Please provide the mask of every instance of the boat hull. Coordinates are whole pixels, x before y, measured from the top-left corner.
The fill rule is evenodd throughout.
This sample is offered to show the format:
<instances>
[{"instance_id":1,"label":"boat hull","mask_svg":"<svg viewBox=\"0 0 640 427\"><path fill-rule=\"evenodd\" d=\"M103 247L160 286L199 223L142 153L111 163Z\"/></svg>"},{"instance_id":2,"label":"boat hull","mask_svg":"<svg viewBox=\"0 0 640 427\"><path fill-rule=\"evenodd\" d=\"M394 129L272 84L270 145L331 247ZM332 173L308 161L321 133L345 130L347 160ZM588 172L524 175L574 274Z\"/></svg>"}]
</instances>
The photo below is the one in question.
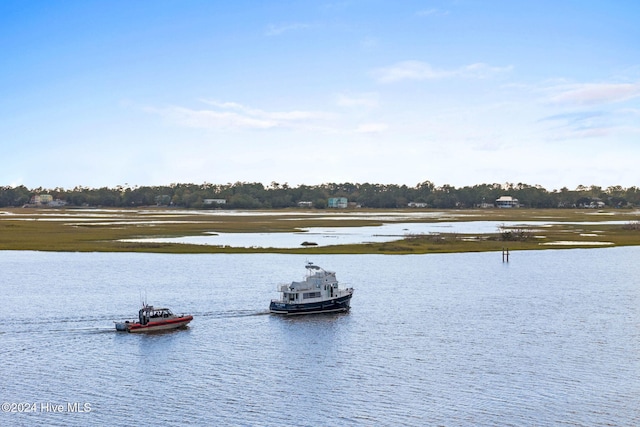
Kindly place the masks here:
<instances>
[{"instance_id":1,"label":"boat hull","mask_svg":"<svg viewBox=\"0 0 640 427\"><path fill-rule=\"evenodd\" d=\"M274 314L295 315L340 312L344 312L349 311L352 294L328 300L298 304L292 304L279 301L271 301L270 308L270 312Z\"/></svg>"},{"instance_id":2,"label":"boat hull","mask_svg":"<svg viewBox=\"0 0 640 427\"><path fill-rule=\"evenodd\" d=\"M124 331L132 333L141 333L163 331L186 327L190 323L193 318L191 315L182 317L154 322L150 322L145 325L135 322L116 323L116 330L120 331Z\"/></svg>"}]
</instances>

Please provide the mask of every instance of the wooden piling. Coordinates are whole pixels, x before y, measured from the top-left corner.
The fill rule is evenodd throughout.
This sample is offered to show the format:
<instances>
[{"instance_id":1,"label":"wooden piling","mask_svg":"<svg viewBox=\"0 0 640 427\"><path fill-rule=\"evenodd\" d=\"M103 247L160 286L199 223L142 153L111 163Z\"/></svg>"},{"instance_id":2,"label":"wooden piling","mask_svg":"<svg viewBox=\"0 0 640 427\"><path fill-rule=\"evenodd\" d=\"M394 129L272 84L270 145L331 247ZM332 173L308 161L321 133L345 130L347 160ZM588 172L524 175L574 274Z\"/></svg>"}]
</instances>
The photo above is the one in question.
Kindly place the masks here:
<instances>
[{"instance_id":1,"label":"wooden piling","mask_svg":"<svg viewBox=\"0 0 640 427\"><path fill-rule=\"evenodd\" d=\"M503 248L502 251L502 261L503 263L506 262L508 263L509 261L509 249L507 248Z\"/></svg>"}]
</instances>

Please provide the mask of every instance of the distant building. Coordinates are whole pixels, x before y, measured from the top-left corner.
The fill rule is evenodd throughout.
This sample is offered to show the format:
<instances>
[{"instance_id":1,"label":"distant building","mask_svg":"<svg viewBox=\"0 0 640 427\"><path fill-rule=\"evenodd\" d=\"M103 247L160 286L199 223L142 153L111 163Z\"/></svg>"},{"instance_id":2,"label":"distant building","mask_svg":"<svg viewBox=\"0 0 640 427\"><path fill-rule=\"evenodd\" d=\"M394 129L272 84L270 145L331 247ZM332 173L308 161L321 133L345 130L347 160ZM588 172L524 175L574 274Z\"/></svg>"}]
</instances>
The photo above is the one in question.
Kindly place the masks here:
<instances>
[{"instance_id":1,"label":"distant building","mask_svg":"<svg viewBox=\"0 0 640 427\"><path fill-rule=\"evenodd\" d=\"M519 203L518 199L514 198L511 196L500 196L496 201L496 206L499 208L512 208L516 207L516 208L520 206Z\"/></svg>"},{"instance_id":2,"label":"distant building","mask_svg":"<svg viewBox=\"0 0 640 427\"><path fill-rule=\"evenodd\" d=\"M328 207L331 208L347 208L348 206L348 202L347 198L341 197L337 197L339 198L329 198L328 201Z\"/></svg>"},{"instance_id":3,"label":"distant building","mask_svg":"<svg viewBox=\"0 0 640 427\"><path fill-rule=\"evenodd\" d=\"M53 201L53 196L46 194L42 195L34 195L31 200L30 202L31 204L40 205L44 205L48 204Z\"/></svg>"},{"instance_id":4,"label":"distant building","mask_svg":"<svg viewBox=\"0 0 640 427\"><path fill-rule=\"evenodd\" d=\"M584 208L588 208L592 209L601 208L605 207L605 203L600 200L601 199L595 198L590 201L591 202L586 203L582 203L581 202L580 207Z\"/></svg>"},{"instance_id":5,"label":"distant building","mask_svg":"<svg viewBox=\"0 0 640 427\"><path fill-rule=\"evenodd\" d=\"M428 204L427 203L417 202L409 202L408 205L408 207L415 208L427 208L428 206Z\"/></svg>"},{"instance_id":6,"label":"distant building","mask_svg":"<svg viewBox=\"0 0 640 427\"><path fill-rule=\"evenodd\" d=\"M50 207L59 207L66 206L66 201L58 199L55 199L48 203L49 208Z\"/></svg>"},{"instance_id":7,"label":"distant building","mask_svg":"<svg viewBox=\"0 0 640 427\"><path fill-rule=\"evenodd\" d=\"M65 201L58 199L54 200L52 195L45 194L41 195L34 195L30 200L28 205L35 206L57 207L61 207L66 205Z\"/></svg>"},{"instance_id":8,"label":"distant building","mask_svg":"<svg viewBox=\"0 0 640 427\"><path fill-rule=\"evenodd\" d=\"M203 199L203 205L212 205L216 204L217 205L221 205L226 204L226 199Z\"/></svg>"},{"instance_id":9,"label":"distant building","mask_svg":"<svg viewBox=\"0 0 640 427\"><path fill-rule=\"evenodd\" d=\"M309 201L299 201L297 204L298 207L313 207L313 202Z\"/></svg>"}]
</instances>

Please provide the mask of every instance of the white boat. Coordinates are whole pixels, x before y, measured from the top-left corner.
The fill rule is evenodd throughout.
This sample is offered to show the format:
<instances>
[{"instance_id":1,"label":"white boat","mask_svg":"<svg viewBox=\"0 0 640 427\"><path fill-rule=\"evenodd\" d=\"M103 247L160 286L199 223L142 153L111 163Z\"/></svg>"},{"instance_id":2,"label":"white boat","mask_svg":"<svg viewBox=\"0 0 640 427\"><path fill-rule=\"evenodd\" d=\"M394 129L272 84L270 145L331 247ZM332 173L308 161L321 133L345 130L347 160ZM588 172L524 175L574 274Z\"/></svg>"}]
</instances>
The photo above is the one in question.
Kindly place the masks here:
<instances>
[{"instance_id":1,"label":"white boat","mask_svg":"<svg viewBox=\"0 0 640 427\"><path fill-rule=\"evenodd\" d=\"M139 311L138 320L127 320L123 322L115 322L116 331L121 331L133 333L146 332L153 332L180 328L185 327L189 322L193 320L193 316L184 314L178 315L173 314L169 308L156 308L145 303Z\"/></svg>"},{"instance_id":2,"label":"white boat","mask_svg":"<svg viewBox=\"0 0 640 427\"><path fill-rule=\"evenodd\" d=\"M272 300L270 304L270 313L285 314L290 315L335 312L344 312L349 310L354 288L340 288L334 272L325 270L309 261L306 266L307 274L303 281L294 281L290 284L280 285L278 290L281 294L281 298L277 300Z\"/></svg>"}]
</instances>

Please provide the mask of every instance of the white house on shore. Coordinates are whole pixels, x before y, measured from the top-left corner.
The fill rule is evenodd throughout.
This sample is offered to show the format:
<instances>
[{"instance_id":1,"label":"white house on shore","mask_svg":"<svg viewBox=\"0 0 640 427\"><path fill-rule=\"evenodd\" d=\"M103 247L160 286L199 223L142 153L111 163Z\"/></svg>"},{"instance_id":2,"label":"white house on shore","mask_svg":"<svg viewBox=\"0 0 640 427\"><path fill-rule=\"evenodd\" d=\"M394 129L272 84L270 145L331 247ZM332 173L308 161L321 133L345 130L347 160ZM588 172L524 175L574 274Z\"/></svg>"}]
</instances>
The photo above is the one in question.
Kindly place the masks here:
<instances>
[{"instance_id":1,"label":"white house on shore","mask_svg":"<svg viewBox=\"0 0 640 427\"><path fill-rule=\"evenodd\" d=\"M226 199L203 199L203 205L222 205L226 204Z\"/></svg>"},{"instance_id":2,"label":"white house on shore","mask_svg":"<svg viewBox=\"0 0 640 427\"><path fill-rule=\"evenodd\" d=\"M511 196L500 196L496 201L496 206L499 208L512 208L516 207L516 208L520 206L519 203L518 199L514 198Z\"/></svg>"},{"instance_id":3,"label":"white house on shore","mask_svg":"<svg viewBox=\"0 0 640 427\"><path fill-rule=\"evenodd\" d=\"M28 205L36 206L57 207L62 207L66 205L66 201L58 199L53 199L53 195L44 194L40 195L36 194L36 195L32 196Z\"/></svg>"},{"instance_id":4,"label":"white house on shore","mask_svg":"<svg viewBox=\"0 0 640 427\"><path fill-rule=\"evenodd\" d=\"M427 208L428 206L428 204L427 203L419 202L409 202L407 206L413 208Z\"/></svg>"}]
</instances>

